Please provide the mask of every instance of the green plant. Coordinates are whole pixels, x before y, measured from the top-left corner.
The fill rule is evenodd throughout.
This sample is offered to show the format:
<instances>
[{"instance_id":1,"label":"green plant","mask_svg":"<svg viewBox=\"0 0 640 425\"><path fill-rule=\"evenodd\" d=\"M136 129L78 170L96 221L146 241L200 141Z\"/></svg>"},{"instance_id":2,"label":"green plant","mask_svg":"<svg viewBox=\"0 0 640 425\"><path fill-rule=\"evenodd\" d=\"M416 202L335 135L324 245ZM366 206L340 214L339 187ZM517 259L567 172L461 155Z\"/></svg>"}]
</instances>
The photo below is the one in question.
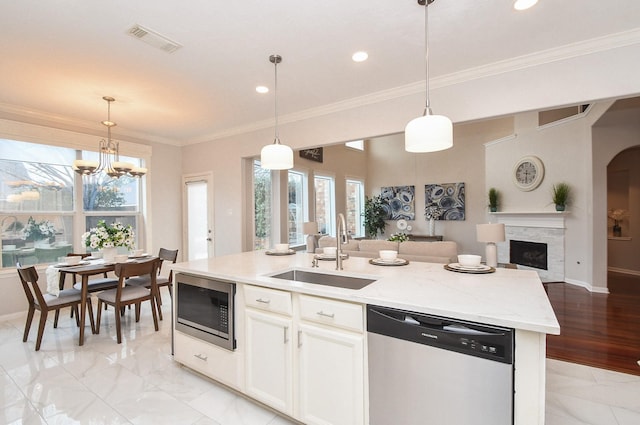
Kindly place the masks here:
<instances>
[{"instance_id":1,"label":"green plant","mask_svg":"<svg viewBox=\"0 0 640 425\"><path fill-rule=\"evenodd\" d=\"M400 232L399 233L393 234L387 239L390 241L402 242L410 240L409 239L409 237L406 233Z\"/></svg>"},{"instance_id":2,"label":"green plant","mask_svg":"<svg viewBox=\"0 0 640 425\"><path fill-rule=\"evenodd\" d=\"M489 206L492 212L493 211L497 211L498 206L499 202L499 193L497 189L492 187L489 190L488 196L489 200Z\"/></svg>"},{"instance_id":3,"label":"green plant","mask_svg":"<svg viewBox=\"0 0 640 425\"><path fill-rule=\"evenodd\" d=\"M379 230L384 235L386 212L384 206L384 202L381 196L377 195L370 198L365 197L365 202L363 214L365 231L368 237L372 238L376 238Z\"/></svg>"},{"instance_id":4,"label":"green plant","mask_svg":"<svg viewBox=\"0 0 640 425\"><path fill-rule=\"evenodd\" d=\"M552 202L556 205L560 206L564 206L568 205L570 196L570 188L568 184L564 183L560 183L553 185L552 192Z\"/></svg>"}]
</instances>

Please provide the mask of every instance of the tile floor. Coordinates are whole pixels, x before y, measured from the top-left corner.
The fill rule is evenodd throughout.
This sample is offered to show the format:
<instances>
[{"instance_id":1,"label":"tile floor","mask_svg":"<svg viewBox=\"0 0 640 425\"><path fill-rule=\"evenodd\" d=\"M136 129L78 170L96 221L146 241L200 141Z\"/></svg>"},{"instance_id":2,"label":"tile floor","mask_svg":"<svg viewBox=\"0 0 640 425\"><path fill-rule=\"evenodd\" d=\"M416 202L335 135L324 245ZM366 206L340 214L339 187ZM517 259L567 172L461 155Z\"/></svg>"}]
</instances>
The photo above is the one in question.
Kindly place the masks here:
<instances>
[{"instance_id":1,"label":"tile floor","mask_svg":"<svg viewBox=\"0 0 640 425\"><path fill-rule=\"evenodd\" d=\"M32 328L28 343L21 343L25 315L0 320L0 424L153 424L240 425L285 425L291 422L181 367L171 359L169 344L170 338L169 303L163 305L167 320L163 321L159 332L154 332L148 308L143 307L143 316L138 324L132 321L132 314L127 313L124 322L124 341L120 346L116 344L112 309L104 315L100 335L88 333L84 347L77 346L77 327L66 311L62 314L58 329L54 330L51 322L47 327L40 352L35 353L36 322ZM548 364L546 425L623 425L640 424L640 377L551 360Z\"/></svg>"}]
</instances>

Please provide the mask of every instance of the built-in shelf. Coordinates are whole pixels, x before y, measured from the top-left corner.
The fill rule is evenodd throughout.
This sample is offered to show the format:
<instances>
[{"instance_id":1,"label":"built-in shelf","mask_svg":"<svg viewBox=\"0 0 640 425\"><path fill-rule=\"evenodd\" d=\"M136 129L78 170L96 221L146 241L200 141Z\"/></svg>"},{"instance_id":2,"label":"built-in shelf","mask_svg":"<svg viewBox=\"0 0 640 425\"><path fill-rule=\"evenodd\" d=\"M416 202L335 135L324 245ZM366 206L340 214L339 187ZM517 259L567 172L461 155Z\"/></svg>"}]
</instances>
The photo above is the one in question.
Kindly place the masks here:
<instances>
[{"instance_id":1,"label":"built-in shelf","mask_svg":"<svg viewBox=\"0 0 640 425\"><path fill-rule=\"evenodd\" d=\"M622 237L608 236L609 241L610 240L625 241L630 241L633 239L630 237Z\"/></svg>"}]
</instances>

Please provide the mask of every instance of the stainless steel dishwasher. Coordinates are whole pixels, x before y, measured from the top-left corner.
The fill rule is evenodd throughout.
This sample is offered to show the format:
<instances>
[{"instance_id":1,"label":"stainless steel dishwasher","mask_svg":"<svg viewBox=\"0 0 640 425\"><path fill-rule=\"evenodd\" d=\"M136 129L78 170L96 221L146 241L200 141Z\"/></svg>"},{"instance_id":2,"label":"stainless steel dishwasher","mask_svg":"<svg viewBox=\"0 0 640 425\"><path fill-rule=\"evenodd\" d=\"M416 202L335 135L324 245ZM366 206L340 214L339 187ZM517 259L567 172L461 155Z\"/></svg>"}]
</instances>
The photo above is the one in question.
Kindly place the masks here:
<instances>
[{"instance_id":1,"label":"stainless steel dishwasher","mask_svg":"<svg viewBox=\"0 0 640 425\"><path fill-rule=\"evenodd\" d=\"M485 425L504 425L513 424L513 350L514 346L513 329L495 327L384 307L368 305L367 311L370 425Z\"/></svg>"}]
</instances>

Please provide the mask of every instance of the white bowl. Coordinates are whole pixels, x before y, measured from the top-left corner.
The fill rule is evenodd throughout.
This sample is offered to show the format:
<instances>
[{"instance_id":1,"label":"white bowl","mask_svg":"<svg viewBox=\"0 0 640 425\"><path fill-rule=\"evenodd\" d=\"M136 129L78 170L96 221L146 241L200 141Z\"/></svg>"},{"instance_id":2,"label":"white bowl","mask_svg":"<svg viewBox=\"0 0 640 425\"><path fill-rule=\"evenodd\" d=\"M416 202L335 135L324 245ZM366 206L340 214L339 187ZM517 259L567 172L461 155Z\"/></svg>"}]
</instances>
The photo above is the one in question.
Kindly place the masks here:
<instances>
[{"instance_id":1,"label":"white bowl","mask_svg":"<svg viewBox=\"0 0 640 425\"><path fill-rule=\"evenodd\" d=\"M323 248L323 253L328 256L334 257L336 256L337 248L338 247L327 247Z\"/></svg>"},{"instance_id":2,"label":"white bowl","mask_svg":"<svg viewBox=\"0 0 640 425\"><path fill-rule=\"evenodd\" d=\"M459 255L457 256L458 260L458 263L462 266L480 266L481 262L481 256L479 255Z\"/></svg>"},{"instance_id":3,"label":"white bowl","mask_svg":"<svg viewBox=\"0 0 640 425\"><path fill-rule=\"evenodd\" d=\"M279 252L287 252L289 249L289 244L287 243L280 243L274 245L274 251Z\"/></svg>"},{"instance_id":4,"label":"white bowl","mask_svg":"<svg viewBox=\"0 0 640 425\"><path fill-rule=\"evenodd\" d=\"M394 261L397 257L397 251L393 250L380 250L379 252L379 256L381 260L388 261Z\"/></svg>"},{"instance_id":5,"label":"white bowl","mask_svg":"<svg viewBox=\"0 0 640 425\"><path fill-rule=\"evenodd\" d=\"M116 255L114 258L115 263L123 263L127 262L128 258L128 255Z\"/></svg>"},{"instance_id":6,"label":"white bowl","mask_svg":"<svg viewBox=\"0 0 640 425\"><path fill-rule=\"evenodd\" d=\"M63 258L65 258L65 263L71 265L75 265L79 263L81 261L82 257L80 256L68 256Z\"/></svg>"},{"instance_id":7,"label":"white bowl","mask_svg":"<svg viewBox=\"0 0 640 425\"><path fill-rule=\"evenodd\" d=\"M143 249L135 249L137 250L133 250L133 256L138 257L143 256L141 255L145 252L144 251Z\"/></svg>"},{"instance_id":8,"label":"white bowl","mask_svg":"<svg viewBox=\"0 0 640 425\"><path fill-rule=\"evenodd\" d=\"M100 251L92 251L91 254L92 257L97 259L102 258L103 253Z\"/></svg>"}]
</instances>

